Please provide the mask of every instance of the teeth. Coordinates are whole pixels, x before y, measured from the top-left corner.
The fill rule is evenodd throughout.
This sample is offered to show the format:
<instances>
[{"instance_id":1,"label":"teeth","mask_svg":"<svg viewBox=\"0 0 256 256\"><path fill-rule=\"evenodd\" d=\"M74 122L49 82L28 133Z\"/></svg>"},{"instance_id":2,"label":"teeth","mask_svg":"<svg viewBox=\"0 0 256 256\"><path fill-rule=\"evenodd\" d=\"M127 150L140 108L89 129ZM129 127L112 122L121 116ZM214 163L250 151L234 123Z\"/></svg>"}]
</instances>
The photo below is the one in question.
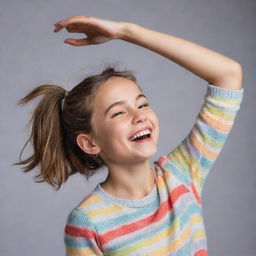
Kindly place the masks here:
<instances>
[{"instance_id":1,"label":"teeth","mask_svg":"<svg viewBox=\"0 0 256 256\"><path fill-rule=\"evenodd\" d=\"M148 129L146 130L145 130L135 134L132 138L131 140L135 140L135 139L144 135L151 134L150 130Z\"/></svg>"}]
</instances>

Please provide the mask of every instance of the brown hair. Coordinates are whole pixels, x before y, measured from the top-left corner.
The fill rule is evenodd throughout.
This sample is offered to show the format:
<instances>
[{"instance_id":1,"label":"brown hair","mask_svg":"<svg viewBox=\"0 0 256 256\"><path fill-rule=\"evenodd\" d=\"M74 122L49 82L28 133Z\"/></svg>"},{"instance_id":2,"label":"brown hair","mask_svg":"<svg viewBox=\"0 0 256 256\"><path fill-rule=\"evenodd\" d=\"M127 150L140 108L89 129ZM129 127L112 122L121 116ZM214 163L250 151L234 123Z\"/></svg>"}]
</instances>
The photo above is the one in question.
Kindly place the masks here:
<instances>
[{"instance_id":1,"label":"brown hair","mask_svg":"<svg viewBox=\"0 0 256 256\"><path fill-rule=\"evenodd\" d=\"M80 149L76 142L76 137L82 133L90 133L92 130L91 119L93 108L92 102L98 87L112 77L117 76L126 78L136 83L136 79L132 72L128 71L116 71L114 68L108 67L100 74L89 76L77 85L67 94L66 90L59 86L48 84L39 86L34 89L18 102L21 104L25 104L37 97L43 95L43 97L36 107L31 118L30 123L32 127L30 136L23 147L19 157L19 161L14 165L26 165L22 168L24 172L28 172L40 165L40 173L34 178L37 178L36 182L46 182L58 190L65 181L72 175L78 172L86 176L87 179L105 164L98 155L91 155L86 153ZM25 160L21 160L21 156L29 141L32 143L34 151L32 155ZM65 100L62 110L62 100L65 96Z\"/></svg>"}]
</instances>

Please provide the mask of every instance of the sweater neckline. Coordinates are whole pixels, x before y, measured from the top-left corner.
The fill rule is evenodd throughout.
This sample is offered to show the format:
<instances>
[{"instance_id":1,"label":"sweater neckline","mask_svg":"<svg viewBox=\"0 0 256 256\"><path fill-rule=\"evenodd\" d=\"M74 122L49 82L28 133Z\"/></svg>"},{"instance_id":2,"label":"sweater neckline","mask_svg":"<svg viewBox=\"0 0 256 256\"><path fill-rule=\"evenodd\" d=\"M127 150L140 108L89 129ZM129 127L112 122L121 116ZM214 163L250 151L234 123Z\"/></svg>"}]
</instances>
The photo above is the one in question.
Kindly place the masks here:
<instances>
[{"instance_id":1,"label":"sweater neckline","mask_svg":"<svg viewBox=\"0 0 256 256\"><path fill-rule=\"evenodd\" d=\"M104 190L100 184L99 183L95 189L95 193L97 194L106 200L118 205L119 205L132 208L138 208L143 207L152 203L156 200L158 196L156 184L154 184L154 186L151 192L147 195L142 198L138 199L125 199L113 196Z\"/></svg>"},{"instance_id":2,"label":"sweater neckline","mask_svg":"<svg viewBox=\"0 0 256 256\"><path fill-rule=\"evenodd\" d=\"M147 195L141 198L137 199L125 199L114 196L109 193L103 189L103 188L99 183L96 187L94 192L106 200L118 205L119 205L132 208L138 208L143 207L152 203L156 200L158 200L158 193L156 183L156 178L154 184L152 191ZM155 172L153 170L154 174L155 176Z\"/></svg>"}]
</instances>

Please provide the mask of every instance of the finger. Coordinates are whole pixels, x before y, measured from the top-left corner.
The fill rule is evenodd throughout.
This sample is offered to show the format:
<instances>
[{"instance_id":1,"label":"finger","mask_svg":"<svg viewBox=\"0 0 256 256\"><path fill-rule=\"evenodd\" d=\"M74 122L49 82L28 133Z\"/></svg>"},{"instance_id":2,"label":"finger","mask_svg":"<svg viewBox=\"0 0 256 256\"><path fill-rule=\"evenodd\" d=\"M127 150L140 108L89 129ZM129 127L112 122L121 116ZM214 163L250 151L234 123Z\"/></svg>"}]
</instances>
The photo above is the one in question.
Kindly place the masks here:
<instances>
[{"instance_id":1,"label":"finger","mask_svg":"<svg viewBox=\"0 0 256 256\"><path fill-rule=\"evenodd\" d=\"M54 26L63 25L63 23L67 20L71 18L71 17L67 18L66 18L55 23Z\"/></svg>"},{"instance_id":2,"label":"finger","mask_svg":"<svg viewBox=\"0 0 256 256\"><path fill-rule=\"evenodd\" d=\"M65 23L69 20L73 19L73 17L69 17L69 18L64 19L55 23L54 25L55 27L54 32L58 32L62 29L68 24Z\"/></svg>"},{"instance_id":3,"label":"finger","mask_svg":"<svg viewBox=\"0 0 256 256\"><path fill-rule=\"evenodd\" d=\"M63 28L69 26L67 25L71 25L75 23L82 23L84 24L89 17L90 16L71 16L71 17L64 19L54 24L55 28L56 27L54 31L56 30L56 32L60 31Z\"/></svg>"},{"instance_id":4,"label":"finger","mask_svg":"<svg viewBox=\"0 0 256 256\"><path fill-rule=\"evenodd\" d=\"M64 27L62 26L61 26L57 24L58 25L53 25L55 26L54 31L54 32L58 32Z\"/></svg>"},{"instance_id":5,"label":"finger","mask_svg":"<svg viewBox=\"0 0 256 256\"><path fill-rule=\"evenodd\" d=\"M88 38L78 39L68 38L70 39L66 39L64 42L71 45L76 46L80 46L91 45L90 40L89 42Z\"/></svg>"},{"instance_id":6,"label":"finger","mask_svg":"<svg viewBox=\"0 0 256 256\"><path fill-rule=\"evenodd\" d=\"M59 32L61 29L66 28L66 30L70 33L77 33L77 28L71 26L74 24L69 25L65 25L65 26L57 24L58 25L55 25L54 33L55 32Z\"/></svg>"},{"instance_id":7,"label":"finger","mask_svg":"<svg viewBox=\"0 0 256 256\"><path fill-rule=\"evenodd\" d=\"M85 17L89 17L87 16L71 16L69 17L68 17L59 21L54 24L54 25L61 24L65 23L67 21L72 20L76 19L74 20L80 19Z\"/></svg>"}]
</instances>

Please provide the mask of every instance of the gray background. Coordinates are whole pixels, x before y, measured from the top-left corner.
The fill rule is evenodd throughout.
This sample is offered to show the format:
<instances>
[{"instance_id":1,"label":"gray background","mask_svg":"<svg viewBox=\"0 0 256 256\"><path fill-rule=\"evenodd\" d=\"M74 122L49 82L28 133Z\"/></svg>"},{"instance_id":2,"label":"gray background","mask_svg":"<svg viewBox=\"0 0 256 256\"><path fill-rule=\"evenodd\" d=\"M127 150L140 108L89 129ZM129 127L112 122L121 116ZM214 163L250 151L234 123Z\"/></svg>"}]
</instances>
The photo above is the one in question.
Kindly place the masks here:
<instances>
[{"instance_id":1,"label":"gray background","mask_svg":"<svg viewBox=\"0 0 256 256\"><path fill-rule=\"evenodd\" d=\"M256 0L217 0L213 1L193 0L154 1L150 0L129 1L119 0L33 0L12 0L2 1L0 11L1 37L0 46L0 73L1 79L0 94L1 154L0 169L0 217L1 223L0 255L17 255L21 256L30 255L44 256L49 255L64 255L63 231L68 213L78 203L105 177L107 171L102 171L88 182L80 175L72 176L57 193L47 184L34 183L33 177L37 172L23 173L20 166L11 166L18 159L19 153L29 134L27 124L35 103L24 107L18 107L15 103L33 87L48 82L55 83L69 89L86 76L102 70L107 63L114 63L120 68L133 69L139 81L160 119L161 130L158 153L155 158L170 151L188 134L203 101L207 83L184 69L164 58L141 47L121 41L112 41L103 45L76 48L63 43L64 39L71 36L65 31L56 34L52 32L54 23L71 15L86 15L121 21L129 21L146 27L177 36L196 42L230 57L241 63L244 71L244 100L231 133L207 180L203 193L203 202L206 230L208 237L209 255L214 256L248 256L256 255L256 213L255 198L256 186L255 163L255 149L256 145L255 126L256 93L255 88L256 46L255 42L256 24ZM29 148L23 157L29 156Z\"/></svg>"}]
</instances>

